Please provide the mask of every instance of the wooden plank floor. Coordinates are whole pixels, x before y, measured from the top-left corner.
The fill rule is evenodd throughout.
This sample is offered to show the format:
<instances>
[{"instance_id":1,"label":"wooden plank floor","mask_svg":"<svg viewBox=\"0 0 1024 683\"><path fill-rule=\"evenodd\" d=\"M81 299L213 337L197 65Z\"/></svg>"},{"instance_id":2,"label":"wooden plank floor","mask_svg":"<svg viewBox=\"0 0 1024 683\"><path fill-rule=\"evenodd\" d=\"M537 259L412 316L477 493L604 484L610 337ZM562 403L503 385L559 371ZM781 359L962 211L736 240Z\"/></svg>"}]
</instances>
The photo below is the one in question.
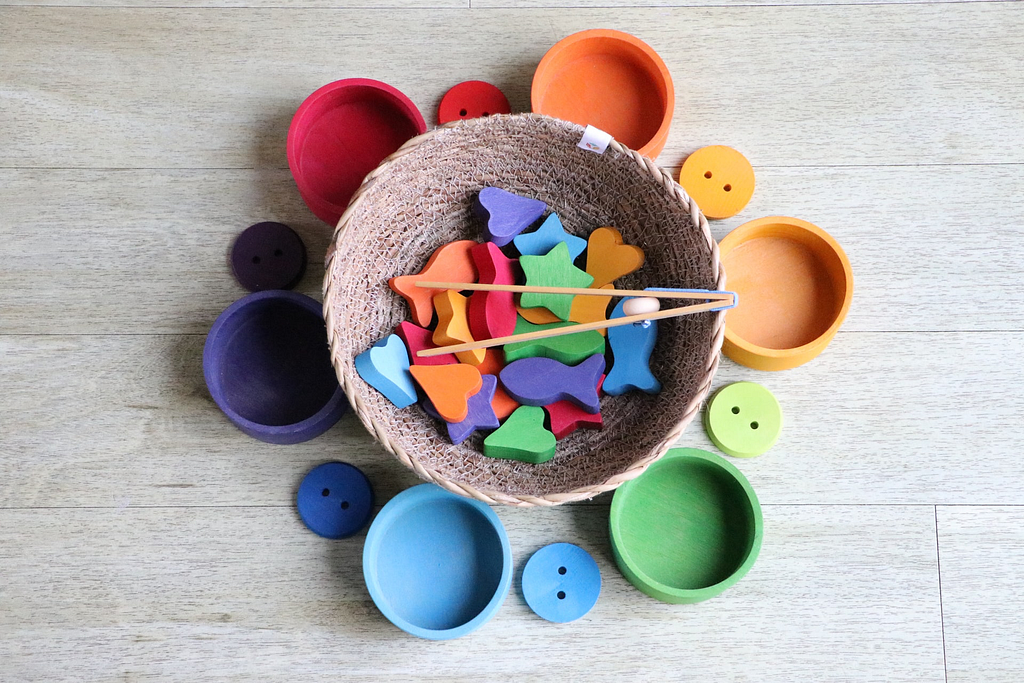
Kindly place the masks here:
<instances>
[{"instance_id":1,"label":"wooden plank floor","mask_svg":"<svg viewBox=\"0 0 1024 683\"><path fill-rule=\"evenodd\" d=\"M866 0L579 0L171 0L0 0L0 681L552 680L583 681L1024 681L1024 395L1024 3ZM318 297L329 230L304 208L288 172L283 147L290 117L304 96L327 81L350 76L378 77L406 92L430 121L446 88L471 77L501 85L517 111L528 109L531 72L548 46L574 31L600 26L623 29L646 39L665 57L679 94L671 136L659 163L672 168L704 144L732 144L756 166L758 191L742 215L711 225L717 239L748 219L771 214L796 215L821 225L843 243L853 264L857 290L847 323L823 357L790 372L763 375L724 360L715 386L743 379L766 383L784 406L787 426L777 447L760 459L736 462L764 503L765 548L750 575L720 598L695 606L666 606L637 593L615 570L606 533L608 496L551 510L497 510L512 540L517 576L532 551L555 540L580 543L596 557L606 583L598 606L575 625L553 626L534 617L517 590L483 630L456 642L432 643L405 636L378 614L360 578L362 536L332 543L306 532L291 506L299 481L310 466L341 458L365 469L383 502L418 480L378 447L351 415L315 441L285 448L252 441L230 426L205 391L200 356L206 332L219 312L243 293L226 267L232 236L257 220L280 220L294 226L309 247L311 266L298 290ZM712 448L696 423L679 444Z\"/></svg>"}]
</instances>

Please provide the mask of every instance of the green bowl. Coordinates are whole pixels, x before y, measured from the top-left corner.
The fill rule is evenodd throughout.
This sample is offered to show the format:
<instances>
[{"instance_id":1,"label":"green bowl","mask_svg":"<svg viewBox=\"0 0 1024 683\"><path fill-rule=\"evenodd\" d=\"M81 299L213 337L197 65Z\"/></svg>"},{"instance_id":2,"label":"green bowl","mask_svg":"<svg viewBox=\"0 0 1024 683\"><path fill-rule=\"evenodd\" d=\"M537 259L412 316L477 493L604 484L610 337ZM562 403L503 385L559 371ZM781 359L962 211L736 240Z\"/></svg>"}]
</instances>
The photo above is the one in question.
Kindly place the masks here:
<instances>
[{"instance_id":1,"label":"green bowl","mask_svg":"<svg viewBox=\"0 0 1024 683\"><path fill-rule=\"evenodd\" d=\"M759 502L749 482L737 468L719 456L697 449L673 449L639 477L620 486L615 493L610 509L610 535L614 556L621 572L636 588L650 596L668 603L696 603L716 596L735 584L747 573L757 558L762 543L763 521Z\"/></svg>"}]
</instances>

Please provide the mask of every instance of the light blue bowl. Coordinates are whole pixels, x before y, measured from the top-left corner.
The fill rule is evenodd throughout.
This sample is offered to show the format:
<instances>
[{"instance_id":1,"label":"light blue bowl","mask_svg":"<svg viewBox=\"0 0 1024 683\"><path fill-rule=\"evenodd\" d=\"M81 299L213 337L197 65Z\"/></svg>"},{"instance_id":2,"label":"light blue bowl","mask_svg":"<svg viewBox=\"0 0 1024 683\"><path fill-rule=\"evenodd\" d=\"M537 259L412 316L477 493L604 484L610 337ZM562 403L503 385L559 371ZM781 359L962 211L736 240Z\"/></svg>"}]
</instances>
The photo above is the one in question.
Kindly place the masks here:
<instances>
[{"instance_id":1,"label":"light blue bowl","mask_svg":"<svg viewBox=\"0 0 1024 683\"><path fill-rule=\"evenodd\" d=\"M457 638L476 630L492 618L506 599L512 580L512 556L507 534L497 515L482 502L454 495L433 484L423 484L400 493L384 506L370 527L364 547L363 558L364 578L371 597L384 616L404 631L424 639L441 640Z\"/></svg>"}]
</instances>

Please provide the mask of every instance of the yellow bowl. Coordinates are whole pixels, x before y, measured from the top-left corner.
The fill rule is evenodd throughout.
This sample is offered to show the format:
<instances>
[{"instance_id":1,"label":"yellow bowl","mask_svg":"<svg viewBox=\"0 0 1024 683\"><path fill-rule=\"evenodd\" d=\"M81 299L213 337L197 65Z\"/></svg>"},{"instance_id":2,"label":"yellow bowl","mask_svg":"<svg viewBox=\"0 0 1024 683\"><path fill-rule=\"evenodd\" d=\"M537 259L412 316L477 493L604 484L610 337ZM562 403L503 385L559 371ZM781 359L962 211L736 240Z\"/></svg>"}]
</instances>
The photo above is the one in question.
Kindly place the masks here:
<instances>
[{"instance_id":1,"label":"yellow bowl","mask_svg":"<svg viewBox=\"0 0 1024 683\"><path fill-rule=\"evenodd\" d=\"M720 256L728 277L728 288L739 293L739 305L727 314L723 353L732 360L757 370L774 371L789 369L806 363L821 353L832 340L847 315L853 297L853 276L848 258L836 240L818 226L796 218L773 216L753 220L735 229L720 242Z\"/></svg>"}]
</instances>

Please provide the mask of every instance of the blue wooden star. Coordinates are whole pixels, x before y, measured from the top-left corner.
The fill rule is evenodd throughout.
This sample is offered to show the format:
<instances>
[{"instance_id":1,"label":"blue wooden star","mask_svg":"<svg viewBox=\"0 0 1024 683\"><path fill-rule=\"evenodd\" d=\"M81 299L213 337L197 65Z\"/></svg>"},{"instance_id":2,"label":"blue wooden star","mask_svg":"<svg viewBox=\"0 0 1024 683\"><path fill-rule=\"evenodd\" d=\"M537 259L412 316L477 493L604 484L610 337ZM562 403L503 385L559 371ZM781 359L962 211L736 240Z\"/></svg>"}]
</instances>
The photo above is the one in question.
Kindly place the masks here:
<instances>
[{"instance_id":1,"label":"blue wooden star","mask_svg":"<svg viewBox=\"0 0 1024 683\"><path fill-rule=\"evenodd\" d=\"M587 241L577 236L566 233L560 219L556 214L552 213L535 232L521 234L515 237L513 241L520 253L524 255L544 255L551 251L559 242L564 242L569 250L570 259L574 262L587 246Z\"/></svg>"}]
</instances>

